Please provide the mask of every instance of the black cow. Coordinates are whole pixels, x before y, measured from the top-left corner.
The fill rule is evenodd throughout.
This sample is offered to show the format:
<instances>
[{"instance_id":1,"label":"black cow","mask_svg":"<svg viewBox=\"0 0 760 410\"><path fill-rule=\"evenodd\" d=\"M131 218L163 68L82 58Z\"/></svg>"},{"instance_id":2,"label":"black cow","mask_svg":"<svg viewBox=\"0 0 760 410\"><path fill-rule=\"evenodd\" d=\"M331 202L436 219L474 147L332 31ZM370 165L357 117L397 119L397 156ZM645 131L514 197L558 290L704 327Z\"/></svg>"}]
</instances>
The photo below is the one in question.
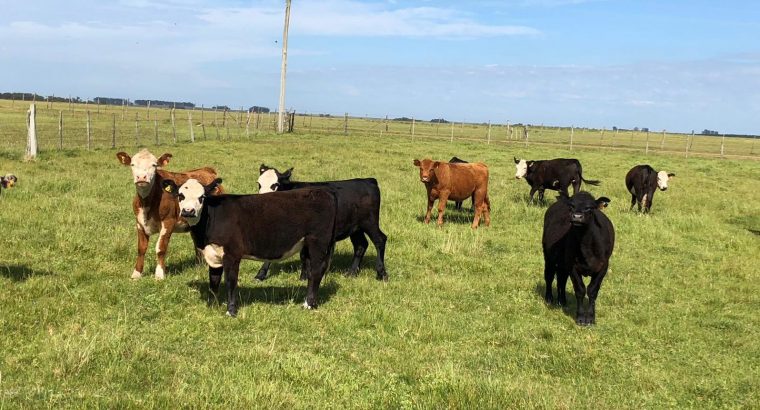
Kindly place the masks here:
<instances>
[{"instance_id":1,"label":"black cow","mask_svg":"<svg viewBox=\"0 0 760 410\"><path fill-rule=\"evenodd\" d=\"M376 263L377 279L387 281L388 277L384 263L384 255L387 236L380 230L379 223L381 196L377 181L373 178L320 182L298 182L290 180L293 168L281 173L275 169L262 164L258 181L260 188L259 193L265 193L279 191L285 191L310 187L327 187L333 190L336 194L338 206L338 214L336 224L336 242L350 238L354 248L354 256L348 275L356 276L368 245L365 235L369 236L377 251L377 259ZM265 280L271 263L263 264L255 279ZM305 265L302 269L301 279L305 279Z\"/></svg>"},{"instance_id":2,"label":"black cow","mask_svg":"<svg viewBox=\"0 0 760 410\"><path fill-rule=\"evenodd\" d=\"M594 186L599 185L600 181L584 179L582 175L582 166L577 159L528 160L514 158L516 166L516 179L524 178L531 187L530 196L531 202L536 191L539 191L539 201L543 201L544 193L545 189L557 190L564 196L569 196L568 189L571 184L573 187L573 194L576 194L580 189L581 181Z\"/></svg>"},{"instance_id":3,"label":"black cow","mask_svg":"<svg viewBox=\"0 0 760 410\"><path fill-rule=\"evenodd\" d=\"M237 287L239 267L242 258L269 261L285 259L301 250L302 263L309 268L306 300L304 306L309 309L316 308L318 288L328 267L335 243L334 234L337 205L335 195L329 188L317 187L268 195L228 195L210 196L221 179L203 187L196 179L190 179L179 187L170 178L162 181L164 190L178 197L181 216L187 220L196 249L201 251L209 267L210 290L216 295L224 272L228 298L227 314L234 317L237 313Z\"/></svg>"},{"instance_id":4,"label":"black cow","mask_svg":"<svg viewBox=\"0 0 760 410\"><path fill-rule=\"evenodd\" d=\"M652 200L657 188L663 191L668 190L668 181L676 174L663 171L656 172L650 165L636 165L627 174L625 178L626 186L631 195L631 210L635 204L638 204L638 211L641 211L643 204L645 213L649 212L652 204Z\"/></svg>"},{"instance_id":5,"label":"black cow","mask_svg":"<svg viewBox=\"0 0 760 410\"><path fill-rule=\"evenodd\" d=\"M468 161L463 160L455 156L450 159L449 163L468 163ZM462 208L463 201L455 201L455 209L460 210L461 212ZM474 210L474 206L475 200L474 193L471 198L472 202L471 209Z\"/></svg>"},{"instance_id":6,"label":"black cow","mask_svg":"<svg viewBox=\"0 0 760 410\"><path fill-rule=\"evenodd\" d=\"M558 201L550 206L545 213L542 243L545 263L544 276L546 283L545 300L549 303L553 303L552 286L553 278L557 277L558 303L564 307L567 303L565 289L568 275L572 281L577 302L577 313L576 322L580 325L587 325L595 323L595 303L602 282L607 272L614 245L614 231L613 224L601 210L611 201L605 197L595 198L583 190L571 197L559 196ZM587 289L583 282L582 276L590 276L591 280ZM588 293L589 305L587 311L583 306L586 293Z\"/></svg>"}]
</instances>

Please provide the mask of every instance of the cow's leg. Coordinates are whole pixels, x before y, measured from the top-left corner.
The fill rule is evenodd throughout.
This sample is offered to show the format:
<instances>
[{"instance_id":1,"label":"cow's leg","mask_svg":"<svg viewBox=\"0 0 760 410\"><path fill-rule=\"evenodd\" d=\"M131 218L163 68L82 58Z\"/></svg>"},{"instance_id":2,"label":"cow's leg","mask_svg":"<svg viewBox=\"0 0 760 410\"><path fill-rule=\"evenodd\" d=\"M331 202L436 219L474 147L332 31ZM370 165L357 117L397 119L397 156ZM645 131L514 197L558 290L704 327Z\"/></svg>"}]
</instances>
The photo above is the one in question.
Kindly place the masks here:
<instances>
[{"instance_id":1,"label":"cow's leg","mask_svg":"<svg viewBox=\"0 0 760 410\"><path fill-rule=\"evenodd\" d=\"M223 272L223 268L221 267L213 268L215 267L209 267L209 290L210 290L207 302L209 306L213 303L218 300L218 292L220 285Z\"/></svg>"},{"instance_id":2,"label":"cow's leg","mask_svg":"<svg viewBox=\"0 0 760 410\"><path fill-rule=\"evenodd\" d=\"M144 268L144 264L145 254L147 250L148 245L149 237L145 232L143 228L138 224L137 229L137 257L135 265L133 272L131 276L132 279L138 279L142 277L142 273Z\"/></svg>"},{"instance_id":3,"label":"cow's leg","mask_svg":"<svg viewBox=\"0 0 760 410\"><path fill-rule=\"evenodd\" d=\"M429 195L428 198L427 209L424 221L427 225L430 221L431 217L431 213L435 200L436 199ZM440 203L440 198L439 201Z\"/></svg>"},{"instance_id":4,"label":"cow's leg","mask_svg":"<svg viewBox=\"0 0 760 410\"><path fill-rule=\"evenodd\" d=\"M439 194L438 203L438 209L437 224L439 227L443 225L443 218L447 201L449 196L449 192L444 191Z\"/></svg>"},{"instance_id":5,"label":"cow's leg","mask_svg":"<svg viewBox=\"0 0 760 410\"><path fill-rule=\"evenodd\" d=\"M303 281L308 280L311 268L310 269L311 264L311 260L308 248L305 246L301 249L300 256L302 262L302 266L301 273L299 279Z\"/></svg>"},{"instance_id":6,"label":"cow's leg","mask_svg":"<svg viewBox=\"0 0 760 410\"><path fill-rule=\"evenodd\" d=\"M607 265L605 265L602 271L596 275L592 276L591 280L588 287L588 291L589 305L587 315L587 324L595 324L595 303L603 280L606 274L607 270Z\"/></svg>"},{"instance_id":7,"label":"cow's leg","mask_svg":"<svg viewBox=\"0 0 760 410\"><path fill-rule=\"evenodd\" d=\"M554 302L552 291L552 285L555 275L555 265L552 261L545 257L544 277L545 281L545 299L546 303L551 304Z\"/></svg>"},{"instance_id":8,"label":"cow's leg","mask_svg":"<svg viewBox=\"0 0 760 410\"><path fill-rule=\"evenodd\" d=\"M584 303L586 292L586 288L583 282L582 276L580 274L574 267L570 273L570 277L573 285L577 303L576 322L579 325L584 325L588 324L586 314L585 315Z\"/></svg>"},{"instance_id":9,"label":"cow's leg","mask_svg":"<svg viewBox=\"0 0 760 410\"><path fill-rule=\"evenodd\" d=\"M233 317L237 316L237 288L239 269L241 259L227 254L223 255L223 266L228 299L227 311L227 315Z\"/></svg>"},{"instance_id":10,"label":"cow's leg","mask_svg":"<svg viewBox=\"0 0 760 410\"><path fill-rule=\"evenodd\" d=\"M264 281L267 277L268 271L270 267L271 263L272 262L264 262L262 265L255 278L256 279L260 281Z\"/></svg>"},{"instance_id":11,"label":"cow's leg","mask_svg":"<svg viewBox=\"0 0 760 410\"><path fill-rule=\"evenodd\" d=\"M315 309L317 306L317 299L319 287L322 279L329 266L330 258L334 249L334 244L321 243L315 240L308 244L309 254L311 255L310 268L307 287L307 294L304 307L308 309Z\"/></svg>"},{"instance_id":12,"label":"cow's leg","mask_svg":"<svg viewBox=\"0 0 760 410\"><path fill-rule=\"evenodd\" d=\"M359 230L351 235L350 239L353 245L354 251L353 259L352 264L346 276L357 276L360 269L360 265L368 246L368 242L363 231Z\"/></svg>"},{"instance_id":13,"label":"cow's leg","mask_svg":"<svg viewBox=\"0 0 760 410\"><path fill-rule=\"evenodd\" d=\"M557 272L557 287L558 291L557 292L558 296L557 301L560 306L567 306L566 287L567 282L569 275L565 270L564 272L560 271L561 272Z\"/></svg>"},{"instance_id":14,"label":"cow's leg","mask_svg":"<svg viewBox=\"0 0 760 410\"><path fill-rule=\"evenodd\" d=\"M386 281L389 279L385 268L384 259L385 249L387 237L379 228L378 225L367 231L367 232L376 249L377 254L376 269L377 274L376 279Z\"/></svg>"},{"instance_id":15,"label":"cow's leg","mask_svg":"<svg viewBox=\"0 0 760 410\"><path fill-rule=\"evenodd\" d=\"M165 258L168 248L169 241L174 229L174 222L161 222L161 228L156 245L157 263L155 271L155 279L159 280L163 280L165 276L166 265L165 264Z\"/></svg>"}]
</instances>

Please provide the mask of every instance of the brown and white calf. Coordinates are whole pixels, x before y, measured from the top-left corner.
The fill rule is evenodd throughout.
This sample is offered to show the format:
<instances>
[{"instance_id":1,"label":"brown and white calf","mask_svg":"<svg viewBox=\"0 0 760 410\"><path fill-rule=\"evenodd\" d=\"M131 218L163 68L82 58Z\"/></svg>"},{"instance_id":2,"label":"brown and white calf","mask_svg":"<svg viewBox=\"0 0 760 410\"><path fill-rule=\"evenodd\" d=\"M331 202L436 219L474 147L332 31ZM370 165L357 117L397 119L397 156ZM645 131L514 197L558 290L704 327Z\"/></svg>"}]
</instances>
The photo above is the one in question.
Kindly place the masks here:
<instances>
[{"instance_id":1,"label":"brown and white calf","mask_svg":"<svg viewBox=\"0 0 760 410\"><path fill-rule=\"evenodd\" d=\"M209 184L218 177L215 169L207 167L181 172L169 172L159 168L166 166L173 155L166 153L157 158L145 148L131 157L123 151L116 154L120 163L131 168L136 191L133 201L133 209L136 219L136 226L138 245L137 259L131 278L138 279L142 276L144 265L144 259L150 236L154 234L159 236L156 245L157 262L155 270L155 279L164 279L166 269L165 258L170 238L173 232L186 232L190 230L186 220L180 217L180 210L177 198L161 188L163 180L170 179L182 184L190 178ZM220 185L214 194L221 194L223 190Z\"/></svg>"}]
</instances>

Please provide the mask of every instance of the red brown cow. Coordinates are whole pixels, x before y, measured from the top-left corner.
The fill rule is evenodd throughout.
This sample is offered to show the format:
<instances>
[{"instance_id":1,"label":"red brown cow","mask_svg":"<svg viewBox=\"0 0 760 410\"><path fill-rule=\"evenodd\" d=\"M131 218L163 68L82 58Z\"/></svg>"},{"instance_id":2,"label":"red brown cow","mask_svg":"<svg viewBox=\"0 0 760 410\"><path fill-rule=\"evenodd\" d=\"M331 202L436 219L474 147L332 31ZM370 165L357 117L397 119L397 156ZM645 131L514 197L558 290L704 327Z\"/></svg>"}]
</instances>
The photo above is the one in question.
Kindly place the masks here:
<instances>
[{"instance_id":1,"label":"red brown cow","mask_svg":"<svg viewBox=\"0 0 760 410\"><path fill-rule=\"evenodd\" d=\"M461 201L472 197L475 211L474 219L471 227L474 229L478 227L481 216L484 217L486 226L490 226L490 202L488 196L488 167L482 163L450 163L428 159L419 160L415 159L413 163L419 168L421 181L425 184L428 198L427 211L425 217L425 223L429 223L431 216L431 211L436 199L439 199L437 225L441 226L443 222L443 214L448 200Z\"/></svg>"},{"instance_id":2,"label":"red brown cow","mask_svg":"<svg viewBox=\"0 0 760 410\"><path fill-rule=\"evenodd\" d=\"M168 178L182 184L192 178L207 184L212 183L217 177L216 169L208 167L176 173L158 169L166 165L173 155L165 153L158 159L145 148L131 157L123 151L116 154L120 163L131 168L136 189L136 194L133 200L133 209L137 222L136 226L138 242L138 255L131 278L138 279L142 276L144 265L144 256L147 249L150 235L158 233L159 237L156 244L157 264L155 270L155 278L159 280L164 279L165 271L165 256L167 251L169 240L173 232L189 232L189 227L185 219L181 218L178 199L169 193L162 190L162 181ZM219 186L215 194L223 193L223 189Z\"/></svg>"}]
</instances>

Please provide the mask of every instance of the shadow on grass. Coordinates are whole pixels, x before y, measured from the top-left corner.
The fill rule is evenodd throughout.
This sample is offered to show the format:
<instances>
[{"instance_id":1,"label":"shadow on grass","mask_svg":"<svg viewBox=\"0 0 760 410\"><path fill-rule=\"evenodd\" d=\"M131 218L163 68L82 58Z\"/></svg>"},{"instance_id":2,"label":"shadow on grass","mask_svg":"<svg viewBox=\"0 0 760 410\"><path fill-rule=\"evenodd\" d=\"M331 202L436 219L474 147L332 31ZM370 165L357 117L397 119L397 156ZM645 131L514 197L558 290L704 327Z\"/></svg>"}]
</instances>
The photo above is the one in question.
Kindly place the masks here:
<instances>
[{"instance_id":1,"label":"shadow on grass","mask_svg":"<svg viewBox=\"0 0 760 410\"><path fill-rule=\"evenodd\" d=\"M0 276L6 277L15 282L21 282L26 280L32 276L43 276L52 275L52 273L46 271L36 270L27 266L15 265L10 265L8 266L0 266Z\"/></svg>"},{"instance_id":2,"label":"shadow on grass","mask_svg":"<svg viewBox=\"0 0 760 410\"><path fill-rule=\"evenodd\" d=\"M566 292L567 300L567 306L561 306L556 303L557 297L556 288L553 291L555 303L550 305L545 302L545 291L546 287L544 281L538 281L535 286L534 291L542 303L551 309L562 309L563 313L574 320L575 319L576 305L576 299L574 293L572 293L572 286L570 285L570 281L568 278L567 288L570 288L570 292ZM556 280L552 283L556 287Z\"/></svg>"},{"instance_id":3,"label":"shadow on grass","mask_svg":"<svg viewBox=\"0 0 760 410\"><path fill-rule=\"evenodd\" d=\"M271 264L267 275L267 279L283 273L287 273L300 275L301 269L301 263L300 259L296 258L283 262L275 262ZM345 275L349 272L353 259L353 253L337 253L333 255L328 273L339 274ZM373 274L375 273L376 257L370 257L365 253L359 268L359 274L361 275L362 271L369 269ZM370 242L368 249L374 247ZM258 274L258 269L254 275Z\"/></svg>"},{"instance_id":4,"label":"shadow on grass","mask_svg":"<svg viewBox=\"0 0 760 410\"><path fill-rule=\"evenodd\" d=\"M238 294L238 307L242 307L256 303L264 303L277 305L281 305L293 303L302 303L306 297L306 282L296 285L266 286L238 286L237 290ZM335 281L323 281L318 292L317 300L319 305L326 303L337 293L339 286ZM210 291L208 281L203 281L196 280L188 282L188 286L199 291L200 298L205 304L215 299ZM227 291L223 280L217 296L216 303L222 304L227 302Z\"/></svg>"}]
</instances>

